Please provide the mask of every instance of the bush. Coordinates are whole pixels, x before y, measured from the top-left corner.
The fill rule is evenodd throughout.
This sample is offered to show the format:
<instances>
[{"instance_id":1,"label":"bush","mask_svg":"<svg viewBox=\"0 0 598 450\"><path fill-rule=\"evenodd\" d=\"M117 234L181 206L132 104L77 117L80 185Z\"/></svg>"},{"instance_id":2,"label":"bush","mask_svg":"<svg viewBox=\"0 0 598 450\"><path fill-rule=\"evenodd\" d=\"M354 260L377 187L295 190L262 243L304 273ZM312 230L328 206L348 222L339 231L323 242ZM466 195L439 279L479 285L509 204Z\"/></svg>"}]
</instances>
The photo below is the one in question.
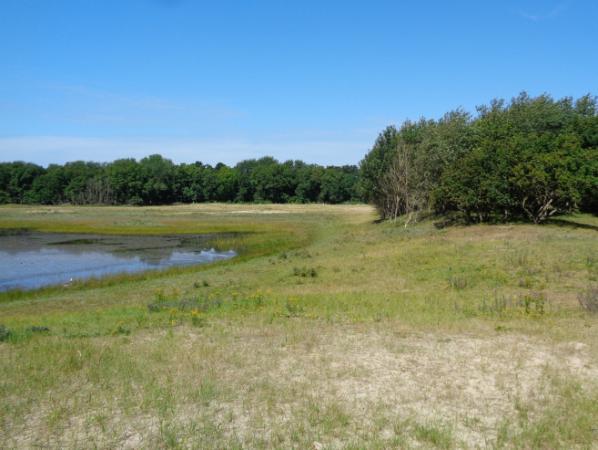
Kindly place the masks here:
<instances>
[{"instance_id":1,"label":"bush","mask_svg":"<svg viewBox=\"0 0 598 450\"><path fill-rule=\"evenodd\" d=\"M304 311L304 309L300 302L298 298L288 298L285 303L285 310L283 314L286 317L299 317Z\"/></svg>"},{"instance_id":2,"label":"bush","mask_svg":"<svg viewBox=\"0 0 598 450\"><path fill-rule=\"evenodd\" d=\"M449 285L453 288L457 290L461 290L466 288L468 285L468 281L467 277L458 275L454 275L450 277L449 278Z\"/></svg>"},{"instance_id":3,"label":"bush","mask_svg":"<svg viewBox=\"0 0 598 450\"><path fill-rule=\"evenodd\" d=\"M158 312L175 309L181 311L198 311L204 313L218 308L222 305L222 301L219 299L212 299L190 298L191 299L173 300L159 299L158 301L148 304L147 307L149 312Z\"/></svg>"},{"instance_id":4,"label":"bush","mask_svg":"<svg viewBox=\"0 0 598 450\"><path fill-rule=\"evenodd\" d=\"M198 327L202 327L206 325L206 320L205 316L203 316L201 312L197 310L193 310L192 312L191 310L191 322L193 326Z\"/></svg>"},{"instance_id":5,"label":"bush","mask_svg":"<svg viewBox=\"0 0 598 450\"><path fill-rule=\"evenodd\" d=\"M296 276L306 278L308 277L313 278L317 277L317 270L314 268L303 267L299 268L300 267L295 267L293 270L293 275Z\"/></svg>"},{"instance_id":6,"label":"bush","mask_svg":"<svg viewBox=\"0 0 598 450\"><path fill-rule=\"evenodd\" d=\"M116 328L112 331L112 335L114 336L121 335L128 335L132 332L131 331L128 327L124 326L122 323L118 323Z\"/></svg>"},{"instance_id":7,"label":"bush","mask_svg":"<svg viewBox=\"0 0 598 450\"><path fill-rule=\"evenodd\" d=\"M541 292L535 292L530 294L526 294L523 298L521 302L522 305L526 314L531 314L533 313L542 315L545 312L546 298Z\"/></svg>"},{"instance_id":8,"label":"bush","mask_svg":"<svg viewBox=\"0 0 598 450\"><path fill-rule=\"evenodd\" d=\"M6 327L4 325L0 325L0 342L2 342L8 340L11 335L11 331Z\"/></svg>"}]
</instances>

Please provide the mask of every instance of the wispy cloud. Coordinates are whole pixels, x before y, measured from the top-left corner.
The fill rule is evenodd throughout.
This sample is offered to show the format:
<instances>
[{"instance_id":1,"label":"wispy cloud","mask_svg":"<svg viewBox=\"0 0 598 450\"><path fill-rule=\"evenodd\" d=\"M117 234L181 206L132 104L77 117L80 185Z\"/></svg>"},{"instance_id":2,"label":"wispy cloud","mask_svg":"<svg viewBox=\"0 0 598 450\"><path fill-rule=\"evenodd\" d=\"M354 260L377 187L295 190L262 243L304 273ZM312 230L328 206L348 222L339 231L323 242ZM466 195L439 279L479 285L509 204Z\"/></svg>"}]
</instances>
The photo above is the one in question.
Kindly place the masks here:
<instances>
[{"instance_id":1,"label":"wispy cloud","mask_svg":"<svg viewBox=\"0 0 598 450\"><path fill-rule=\"evenodd\" d=\"M99 125L114 124L137 126L154 126L158 124L162 127L170 125L179 126L190 123L203 121L209 123L224 122L244 116L244 111L225 102L211 99L191 98L168 98L138 93L122 93L83 84L46 83L39 86L41 99L45 99L44 108L36 107L36 111L43 111L43 119L51 124L54 119L73 124Z\"/></svg>"},{"instance_id":2,"label":"wispy cloud","mask_svg":"<svg viewBox=\"0 0 598 450\"><path fill-rule=\"evenodd\" d=\"M150 4L151 3L164 7L171 8L177 7L183 4L184 0L150 0Z\"/></svg>"},{"instance_id":3,"label":"wispy cloud","mask_svg":"<svg viewBox=\"0 0 598 450\"><path fill-rule=\"evenodd\" d=\"M568 4L564 3L560 3L548 11L546 12L537 12L531 13L527 11L521 10L517 12L519 16L527 20L534 22L539 22L556 18L564 12L568 8Z\"/></svg>"}]
</instances>

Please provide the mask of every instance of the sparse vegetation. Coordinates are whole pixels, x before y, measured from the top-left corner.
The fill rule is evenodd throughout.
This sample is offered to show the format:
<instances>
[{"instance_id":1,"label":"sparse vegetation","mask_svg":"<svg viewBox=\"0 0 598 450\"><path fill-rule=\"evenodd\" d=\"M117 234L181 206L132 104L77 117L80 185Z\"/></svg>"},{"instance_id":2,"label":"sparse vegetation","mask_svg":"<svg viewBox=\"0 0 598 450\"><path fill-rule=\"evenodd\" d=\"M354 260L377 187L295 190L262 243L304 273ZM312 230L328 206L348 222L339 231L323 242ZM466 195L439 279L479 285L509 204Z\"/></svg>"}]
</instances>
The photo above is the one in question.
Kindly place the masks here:
<instances>
[{"instance_id":1,"label":"sparse vegetation","mask_svg":"<svg viewBox=\"0 0 598 450\"><path fill-rule=\"evenodd\" d=\"M296 276L306 278L315 278L317 275L317 270L313 267L307 267L303 266L305 267L294 267L293 270L293 275Z\"/></svg>"},{"instance_id":2,"label":"sparse vegetation","mask_svg":"<svg viewBox=\"0 0 598 450\"><path fill-rule=\"evenodd\" d=\"M598 286L592 286L583 292L579 294L578 298L579 302L583 309L589 312L594 313L598 313Z\"/></svg>"},{"instance_id":3,"label":"sparse vegetation","mask_svg":"<svg viewBox=\"0 0 598 450\"><path fill-rule=\"evenodd\" d=\"M578 294L591 288L597 277L595 216L564 216L559 224L515 224L436 228L431 220L420 220L405 228L401 222L374 223L376 212L364 205L181 205L166 208L0 206L0 229L30 229L106 233L158 233L245 232L232 237L246 249L238 259L212 265L134 277L128 276L18 294L0 294L0 405L0 447L259 448L591 448L595 440L598 397L598 316L580 308Z\"/></svg>"}]
</instances>

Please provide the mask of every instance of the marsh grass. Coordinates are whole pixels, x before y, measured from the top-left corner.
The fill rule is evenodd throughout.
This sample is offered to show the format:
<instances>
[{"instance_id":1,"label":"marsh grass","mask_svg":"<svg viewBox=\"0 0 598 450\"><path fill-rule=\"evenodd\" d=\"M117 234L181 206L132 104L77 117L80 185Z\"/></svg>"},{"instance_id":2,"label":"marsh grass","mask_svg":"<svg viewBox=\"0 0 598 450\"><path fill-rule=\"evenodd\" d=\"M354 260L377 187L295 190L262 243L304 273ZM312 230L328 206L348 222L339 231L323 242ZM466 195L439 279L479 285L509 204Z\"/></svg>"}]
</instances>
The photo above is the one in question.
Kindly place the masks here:
<instances>
[{"instance_id":1,"label":"marsh grass","mask_svg":"<svg viewBox=\"0 0 598 450\"><path fill-rule=\"evenodd\" d=\"M149 208L1 207L0 227L99 233L174 233L233 232L246 252L238 258L208 266L93 281L74 286L0 295L0 321L8 335L0 346L0 447L259 448L481 448L590 448L594 440L598 398L596 317L580 308L577 298L596 278L597 231L586 227L508 225L437 228L428 220L406 228L389 223L374 224L373 210L363 206L200 205ZM595 223L595 219L583 216L584 222Z\"/></svg>"}]
</instances>

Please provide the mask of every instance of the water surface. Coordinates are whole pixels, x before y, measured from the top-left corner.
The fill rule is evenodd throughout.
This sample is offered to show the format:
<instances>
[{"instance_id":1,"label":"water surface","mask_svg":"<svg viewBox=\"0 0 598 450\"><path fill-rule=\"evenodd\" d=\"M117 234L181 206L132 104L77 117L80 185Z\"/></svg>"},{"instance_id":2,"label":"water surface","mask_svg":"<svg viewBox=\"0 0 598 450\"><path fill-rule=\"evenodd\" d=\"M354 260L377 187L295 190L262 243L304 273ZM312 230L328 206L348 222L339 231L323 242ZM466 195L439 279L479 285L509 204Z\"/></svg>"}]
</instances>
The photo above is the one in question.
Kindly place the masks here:
<instances>
[{"instance_id":1,"label":"water surface","mask_svg":"<svg viewBox=\"0 0 598 450\"><path fill-rule=\"evenodd\" d=\"M214 236L200 235L157 236L136 236L44 233L36 232L5 232L0 237L0 291L15 289L33 289L48 285L67 284L73 281L100 277L122 273L129 273L206 263L233 257L237 254L233 250L218 251L210 247L208 240Z\"/></svg>"}]
</instances>

